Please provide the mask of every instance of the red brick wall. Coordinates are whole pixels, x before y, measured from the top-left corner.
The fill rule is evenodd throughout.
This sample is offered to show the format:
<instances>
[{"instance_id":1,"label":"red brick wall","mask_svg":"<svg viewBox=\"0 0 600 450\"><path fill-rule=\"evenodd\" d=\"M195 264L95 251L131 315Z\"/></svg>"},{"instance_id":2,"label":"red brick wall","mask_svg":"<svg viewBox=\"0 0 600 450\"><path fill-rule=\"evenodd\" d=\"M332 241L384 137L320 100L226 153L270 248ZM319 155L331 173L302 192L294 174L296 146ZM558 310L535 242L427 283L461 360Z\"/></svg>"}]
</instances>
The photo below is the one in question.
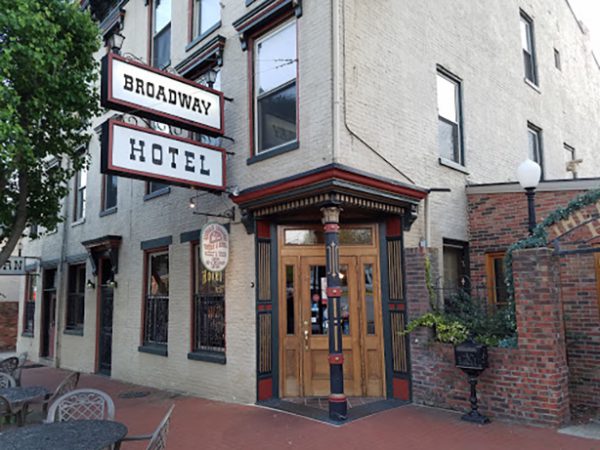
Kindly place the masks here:
<instances>
[{"instance_id":1,"label":"red brick wall","mask_svg":"<svg viewBox=\"0 0 600 450\"><path fill-rule=\"evenodd\" d=\"M534 423L557 426L569 420L569 394L562 314L557 286L558 278L557 261L548 249L534 249L519 252L515 256L515 292L519 339L519 349L489 349L490 366L481 377L479 384L480 411L488 416L523 420ZM465 375L454 367L453 346L431 342L430 330L418 330L411 334L411 354L413 402L463 411L469 411L469 389ZM429 300L427 291L424 287L424 253L409 249L406 256L407 296L411 318L428 310ZM540 285L539 280L547 281Z\"/></svg>"},{"instance_id":2,"label":"red brick wall","mask_svg":"<svg viewBox=\"0 0 600 450\"><path fill-rule=\"evenodd\" d=\"M18 302L0 302L0 351L14 350L16 346L18 323Z\"/></svg>"},{"instance_id":3,"label":"red brick wall","mask_svg":"<svg viewBox=\"0 0 600 450\"><path fill-rule=\"evenodd\" d=\"M572 407L582 406L600 408L600 318L598 285L594 265L594 256L590 254L563 255L560 259L560 290L565 322L567 351L569 366L569 385ZM527 212L525 195L521 192L496 194L469 194L469 209L471 278L474 285L486 284L485 259L485 252L504 251L511 244L527 236ZM548 213L565 206L582 191L544 192L536 193L536 209L538 222L542 220ZM581 244L587 248L591 244L583 242L591 237L588 227L583 227L561 240L561 249L572 249ZM593 205L582 211L585 213L598 212ZM554 238L554 233L550 229L549 236Z\"/></svg>"}]
</instances>

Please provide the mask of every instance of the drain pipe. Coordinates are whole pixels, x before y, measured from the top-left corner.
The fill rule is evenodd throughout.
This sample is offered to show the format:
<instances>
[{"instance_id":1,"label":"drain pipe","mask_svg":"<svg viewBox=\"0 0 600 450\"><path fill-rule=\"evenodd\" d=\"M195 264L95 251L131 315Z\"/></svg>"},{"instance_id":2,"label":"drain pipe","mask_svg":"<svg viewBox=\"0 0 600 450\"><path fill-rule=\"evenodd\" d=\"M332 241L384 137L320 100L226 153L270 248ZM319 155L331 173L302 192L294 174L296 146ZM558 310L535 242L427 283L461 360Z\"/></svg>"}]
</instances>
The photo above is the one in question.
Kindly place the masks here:
<instances>
[{"instance_id":1,"label":"drain pipe","mask_svg":"<svg viewBox=\"0 0 600 450\"><path fill-rule=\"evenodd\" d=\"M331 51L332 75L332 159L334 163L338 161L339 156L340 138L340 133L339 129L341 112L340 111L340 100L339 71L340 49L340 18L339 16L340 0L331 0L331 7L332 26Z\"/></svg>"}]
</instances>

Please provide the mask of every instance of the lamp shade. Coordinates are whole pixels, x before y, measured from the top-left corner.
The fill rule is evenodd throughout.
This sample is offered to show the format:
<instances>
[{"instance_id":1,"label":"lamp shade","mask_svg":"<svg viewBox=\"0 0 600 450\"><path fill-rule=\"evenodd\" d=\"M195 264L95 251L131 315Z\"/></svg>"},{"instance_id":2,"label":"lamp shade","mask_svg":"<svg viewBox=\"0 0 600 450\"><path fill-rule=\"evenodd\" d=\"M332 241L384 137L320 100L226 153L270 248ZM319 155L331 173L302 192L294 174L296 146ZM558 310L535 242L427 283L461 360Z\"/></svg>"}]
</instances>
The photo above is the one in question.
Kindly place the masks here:
<instances>
[{"instance_id":1,"label":"lamp shade","mask_svg":"<svg viewBox=\"0 0 600 450\"><path fill-rule=\"evenodd\" d=\"M539 164L534 161L530 159L527 159L521 163L517 169L517 178L520 184L524 189L531 188L536 188L539 183L541 175L541 168Z\"/></svg>"}]
</instances>

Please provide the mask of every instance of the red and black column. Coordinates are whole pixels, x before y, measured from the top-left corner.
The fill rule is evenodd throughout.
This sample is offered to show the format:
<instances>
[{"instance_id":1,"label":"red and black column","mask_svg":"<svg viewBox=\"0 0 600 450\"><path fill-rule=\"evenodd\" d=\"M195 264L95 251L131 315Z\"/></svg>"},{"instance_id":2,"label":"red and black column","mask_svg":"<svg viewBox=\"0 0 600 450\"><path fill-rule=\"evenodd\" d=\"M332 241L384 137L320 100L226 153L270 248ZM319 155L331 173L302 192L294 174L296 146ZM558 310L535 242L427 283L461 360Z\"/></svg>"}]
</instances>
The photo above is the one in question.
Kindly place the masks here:
<instances>
[{"instance_id":1,"label":"red and black column","mask_svg":"<svg viewBox=\"0 0 600 450\"><path fill-rule=\"evenodd\" d=\"M341 319L340 298L342 292L341 288L339 256L339 216L342 209L337 206L329 206L322 208L326 250L326 263L328 310L329 326L328 332L330 376L329 417L334 420L345 420L347 416L347 400L344 393L343 372L342 336Z\"/></svg>"}]
</instances>

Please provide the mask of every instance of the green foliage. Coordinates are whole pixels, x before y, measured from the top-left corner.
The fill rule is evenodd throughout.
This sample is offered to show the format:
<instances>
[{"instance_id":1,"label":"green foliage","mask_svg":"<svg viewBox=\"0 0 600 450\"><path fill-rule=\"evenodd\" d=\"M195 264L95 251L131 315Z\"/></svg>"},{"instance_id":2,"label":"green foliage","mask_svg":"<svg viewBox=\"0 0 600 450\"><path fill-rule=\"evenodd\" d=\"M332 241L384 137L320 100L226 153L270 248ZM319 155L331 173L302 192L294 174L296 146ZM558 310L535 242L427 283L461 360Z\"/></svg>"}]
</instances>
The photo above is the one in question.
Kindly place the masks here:
<instances>
[{"instance_id":1,"label":"green foliage","mask_svg":"<svg viewBox=\"0 0 600 450\"><path fill-rule=\"evenodd\" d=\"M53 230L60 221L60 201L68 192L67 182L75 172L88 162L76 152L88 143L91 119L100 112L97 91L98 72L94 54L100 47L99 31L89 14L81 10L78 2L67 0L0 0L0 243L19 237L27 225L36 224Z\"/></svg>"},{"instance_id":2,"label":"green foliage","mask_svg":"<svg viewBox=\"0 0 600 450\"><path fill-rule=\"evenodd\" d=\"M447 343L458 344L466 340L468 336L468 329L462 324L456 321L449 319L446 315L439 313L431 312L410 321L407 325L403 334L407 334L419 327L424 327L433 328L435 331L436 339L441 342Z\"/></svg>"},{"instance_id":3,"label":"green foliage","mask_svg":"<svg viewBox=\"0 0 600 450\"><path fill-rule=\"evenodd\" d=\"M425 277L426 287L428 291L429 299L431 308L435 310L437 307L437 298L433 283L431 267L431 261L428 254L425 258Z\"/></svg>"}]
</instances>

